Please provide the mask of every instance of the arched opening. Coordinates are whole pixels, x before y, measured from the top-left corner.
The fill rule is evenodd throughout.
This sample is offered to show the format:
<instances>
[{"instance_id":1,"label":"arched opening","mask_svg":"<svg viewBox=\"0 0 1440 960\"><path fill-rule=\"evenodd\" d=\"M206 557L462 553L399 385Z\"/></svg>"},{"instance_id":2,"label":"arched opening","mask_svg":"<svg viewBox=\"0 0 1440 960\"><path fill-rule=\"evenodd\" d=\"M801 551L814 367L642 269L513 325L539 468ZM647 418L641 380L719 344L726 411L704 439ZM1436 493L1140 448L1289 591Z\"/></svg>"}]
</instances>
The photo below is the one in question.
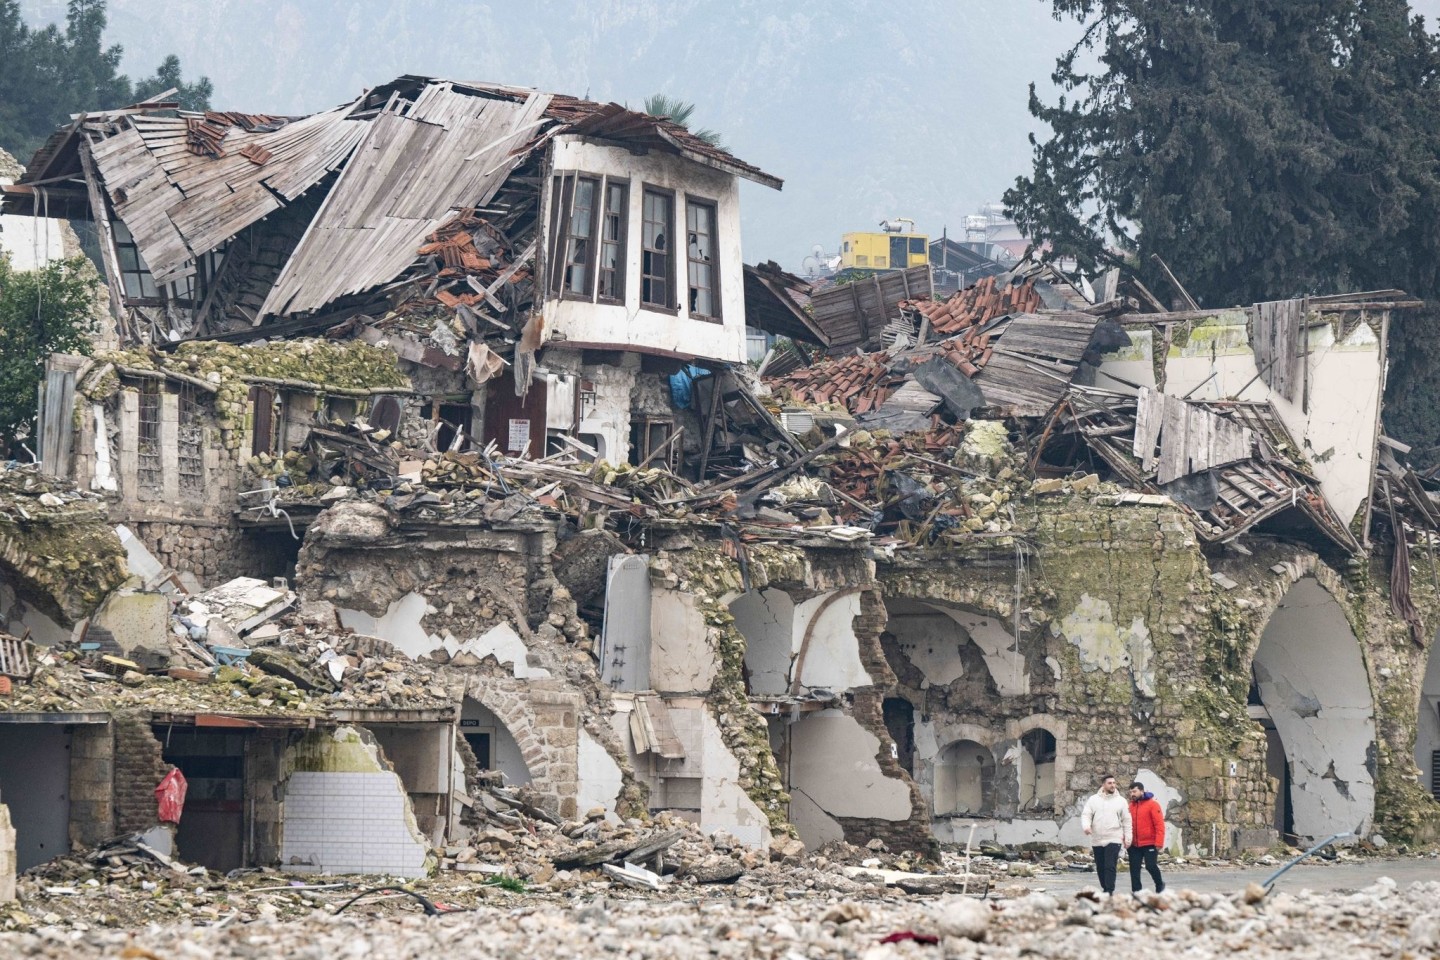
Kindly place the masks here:
<instances>
[{"instance_id":1,"label":"arched opening","mask_svg":"<svg viewBox=\"0 0 1440 960\"><path fill-rule=\"evenodd\" d=\"M993 754L988 748L972 740L959 740L951 743L940 751L935 761L934 782L935 812L936 816L960 816L985 817L993 815L995 766Z\"/></svg>"},{"instance_id":2,"label":"arched opening","mask_svg":"<svg viewBox=\"0 0 1440 960\"><path fill-rule=\"evenodd\" d=\"M1322 838L1338 832L1367 832L1374 813L1376 742L1373 704L1360 647L1339 603L1316 579L1308 577L1297 581L1287 592L1265 628L1253 662L1257 706L1251 706L1251 713L1272 735L1268 766L1282 771L1283 800L1277 804L1275 828L1299 838Z\"/></svg>"},{"instance_id":3,"label":"arched opening","mask_svg":"<svg viewBox=\"0 0 1440 960\"><path fill-rule=\"evenodd\" d=\"M531 782L531 775L518 743L511 732L495 713L475 699L467 696L463 701L461 719L461 732L475 756L481 770L497 770L502 773L506 785L523 785Z\"/></svg>"},{"instance_id":4,"label":"arched opening","mask_svg":"<svg viewBox=\"0 0 1440 960\"><path fill-rule=\"evenodd\" d=\"M1440 638L1432 642L1427 668L1423 678L1420 699L1416 746L1416 762L1422 773L1422 782L1433 797L1440 800L1440 651Z\"/></svg>"},{"instance_id":5,"label":"arched opening","mask_svg":"<svg viewBox=\"0 0 1440 960\"><path fill-rule=\"evenodd\" d=\"M1023 735L1020 740L1021 750L1018 769L1019 791L1018 809L1021 814L1053 813L1055 800L1055 766L1058 746L1056 737L1049 731L1038 727Z\"/></svg>"},{"instance_id":6,"label":"arched opening","mask_svg":"<svg viewBox=\"0 0 1440 960\"><path fill-rule=\"evenodd\" d=\"M915 741L915 706L904 698L892 697L883 701L883 717L887 730L896 748L896 760L907 773L914 774Z\"/></svg>"}]
</instances>

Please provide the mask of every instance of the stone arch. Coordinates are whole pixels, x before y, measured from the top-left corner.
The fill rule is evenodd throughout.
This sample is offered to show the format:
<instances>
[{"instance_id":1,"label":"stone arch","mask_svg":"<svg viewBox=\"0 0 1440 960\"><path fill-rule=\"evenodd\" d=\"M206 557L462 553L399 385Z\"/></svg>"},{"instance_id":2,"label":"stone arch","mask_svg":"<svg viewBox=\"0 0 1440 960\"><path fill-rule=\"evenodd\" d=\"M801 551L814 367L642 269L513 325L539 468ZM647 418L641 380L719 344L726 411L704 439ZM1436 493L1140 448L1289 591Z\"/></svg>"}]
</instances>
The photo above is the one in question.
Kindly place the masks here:
<instances>
[{"instance_id":1,"label":"stone arch","mask_svg":"<svg viewBox=\"0 0 1440 960\"><path fill-rule=\"evenodd\" d=\"M1367 833L1374 816L1377 739L1374 704L1364 651L1345 614L1346 593L1336 574L1310 556L1286 566L1287 580L1260 612L1266 614L1251 661L1253 679L1251 713L1266 730L1270 748L1267 764L1280 780L1281 794L1277 799L1276 829L1301 837L1318 838L1341 832Z\"/></svg>"},{"instance_id":2,"label":"stone arch","mask_svg":"<svg viewBox=\"0 0 1440 960\"><path fill-rule=\"evenodd\" d=\"M995 803L995 758L989 747L974 740L963 739L950 742L937 754L934 764L934 811L937 816L989 817L993 815Z\"/></svg>"},{"instance_id":3,"label":"stone arch","mask_svg":"<svg viewBox=\"0 0 1440 960\"><path fill-rule=\"evenodd\" d=\"M1421 772L1421 784L1433 798L1440 800L1440 635L1432 641L1426 660L1427 664L1421 685L1415 754L1416 763Z\"/></svg>"},{"instance_id":4,"label":"stone arch","mask_svg":"<svg viewBox=\"0 0 1440 960\"><path fill-rule=\"evenodd\" d=\"M507 678L474 676L466 684L465 697L477 702L496 716L512 736L531 777L530 787L538 796L540 804L553 814L565 817L575 816L579 786L578 773L579 761L578 752L580 696L555 681L543 680L518 681Z\"/></svg>"},{"instance_id":5,"label":"stone arch","mask_svg":"<svg viewBox=\"0 0 1440 960\"><path fill-rule=\"evenodd\" d=\"M517 737L511 725L514 720L508 721L480 699L467 694L461 704L461 735L465 737L482 769L498 770L504 775L506 784L512 786L530 784L535 778L525 757L525 747L521 744L532 745L534 741L533 730L522 730L522 736ZM485 745L482 750L481 737Z\"/></svg>"},{"instance_id":6,"label":"stone arch","mask_svg":"<svg viewBox=\"0 0 1440 960\"><path fill-rule=\"evenodd\" d=\"M1017 770L1019 791L1018 812L1023 815L1050 815L1054 813L1057 778L1058 736L1043 726L1036 725L1020 736Z\"/></svg>"}]
</instances>

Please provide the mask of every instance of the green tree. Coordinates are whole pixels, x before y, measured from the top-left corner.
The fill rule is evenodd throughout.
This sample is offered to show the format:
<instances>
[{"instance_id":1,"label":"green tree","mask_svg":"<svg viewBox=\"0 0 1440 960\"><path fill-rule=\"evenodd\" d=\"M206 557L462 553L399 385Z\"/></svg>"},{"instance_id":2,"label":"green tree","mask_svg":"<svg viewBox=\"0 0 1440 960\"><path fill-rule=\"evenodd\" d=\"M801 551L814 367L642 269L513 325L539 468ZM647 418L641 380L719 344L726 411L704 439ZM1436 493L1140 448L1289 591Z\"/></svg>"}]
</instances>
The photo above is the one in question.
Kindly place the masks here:
<instances>
[{"instance_id":1,"label":"green tree","mask_svg":"<svg viewBox=\"0 0 1440 960\"><path fill-rule=\"evenodd\" d=\"M56 127L66 122L71 113L124 106L174 86L184 109L208 110L213 89L207 77L190 84L184 83L178 57L166 57L153 76L134 81L119 72L123 51L120 45L104 46L103 35L107 24L105 0L69 0L65 28L53 24L39 29L29 28L21 14L19 0L0 0L0 145L25 163Z\"/></svg>"},{"instance_id":2,"label":"green tree","mask_svg":"<svg viewBox=\"0 0 1440 960\"><path fill-rule=\"evenodd\" d=\"M6 346L0 352L0 451L13 450L18 439L33 435L39 385L42 379L46 357L55 352L90 354L94 324L92 306L96 274L85 258L57 261L35 271L14 271L8 257L0 254L0 342Z\"/></svg>"},{"instance_id":3,"label":"green tree","mask_svg":"<svg viewBox=\"0 0 1440 960\"><path fill-rule=\"evenodd\" d=\"M1008 211L1033 239L1051 243L1050 256L1074 255L1085 269L1122 262L1132 265L1154 289L1166 289L1150 258L1162 256L1201 303L1214 306L1299 295L1398 286L1424 297L1440 296L1440 185L1435 158L1440 154L1440 44L1403 0L1053 0L1055 15L1082 21L1083 38L1057 62L1053 79L1062 92L1054 104L1043 102L1031 85L1030 112L1051 128L1048 138L1033 137L1034 169L1005 194ZM1407 314L1396 319L1388 426L1410 441L1432 446L1440 436L1440 412L1424 408L1418 385L1440 386L1440 353L1432 317Z\"/></svg>"},{"instance_id":4,"label":"green tree","mask_svg":"<svg viewBox=\"0 0 1440 960\"><path fill-rule=\"evenodd\" d=\"M696 105L662 94L656 94L646 98L643 109L649 115L663 117L686 129L693 135L713 146L723 149L723 143L719 132L706 128L691 131L689 121Z\"/></svg>"}]
</instances>

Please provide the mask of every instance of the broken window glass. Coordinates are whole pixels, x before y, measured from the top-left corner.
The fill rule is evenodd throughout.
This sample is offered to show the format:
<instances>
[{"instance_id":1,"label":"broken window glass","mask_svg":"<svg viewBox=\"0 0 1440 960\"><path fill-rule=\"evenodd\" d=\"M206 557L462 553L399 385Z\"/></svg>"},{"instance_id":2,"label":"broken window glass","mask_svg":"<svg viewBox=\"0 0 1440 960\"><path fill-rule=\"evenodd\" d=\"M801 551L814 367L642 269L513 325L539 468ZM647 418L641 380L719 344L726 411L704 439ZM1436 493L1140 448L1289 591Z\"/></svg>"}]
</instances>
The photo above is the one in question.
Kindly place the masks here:
<instances>
[{"instance_id":1,"label":"broken window glass","mask_svg":"<svg viewBox=\"0 0 1440 960\"><path fill-rule=\"evenodd\" d=\"M122 220L113 220L116 254L122 276L122 283L126 297L132 299L159 299L160 293L131 233Z\"/></svg>"},{"instance_id":2,"label":"broken window glass","mask_svg":"<svg viewBox=\"0 0 1440 960\"><path fill-rule=\"evenodd\" d=\"M674 198L670 194L647 188L643 194L642 215L642 248L641 299L643 304L669 309L676 307L670 294L671 280L671 252L674 212Z\"/></svg>"},{"instance_id":3,"label":"broken window glass","mask_svg":"<svg viewBox=\"0 0 1440 960\"><path fill-rule=\"evenodd\" d=\"M596 202L599 184L597 179L582 177L577 179L574 189L568 228L563 288L565 292L589 297L592 260L595 252L593 242L595 227Z\"/></svg>"},{"instance_id":4,"label":"broken window glass","mask_svg":"<svg viewBox=\"0 0 1440 960\"><path fill-rule=\"evenodd\" d=\"M601 224L600 249L598 273L598 296L603 299L620 301L624 299L626 225L628 210L628 187L626 183L606 180L604 214Z\"/></svg>"},{"instance_id":5,"label":"broken window glass","mask_svg":"<svg viewBox=\"0 0 1440 960\"><path fill-rule=\"evenodd\" d=\"M716 320L720 318L715 250L715 208L712 204L691 199L687 203L687 242L689 310L692 317Z\"/></svg>"}]
</instances>

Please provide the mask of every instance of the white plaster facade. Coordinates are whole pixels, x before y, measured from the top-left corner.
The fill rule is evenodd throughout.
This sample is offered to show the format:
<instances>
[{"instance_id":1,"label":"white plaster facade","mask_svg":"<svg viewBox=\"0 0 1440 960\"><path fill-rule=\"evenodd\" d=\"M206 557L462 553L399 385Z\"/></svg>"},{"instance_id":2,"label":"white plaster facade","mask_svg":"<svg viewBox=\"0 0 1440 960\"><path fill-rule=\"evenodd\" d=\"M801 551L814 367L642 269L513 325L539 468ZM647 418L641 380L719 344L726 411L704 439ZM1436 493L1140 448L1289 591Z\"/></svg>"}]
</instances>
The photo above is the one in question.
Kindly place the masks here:
<instances>
[{"instance_id":1,"label":"white plaster facade","mask_svg":"<svg viewBox=\"0 0 1440 960\"><path fill-rule=\"evenodd\" d=\"M599 349L617 349L738 363L745 360L745 331L738 178L673 155L654 152L640 156L623 147L605 145L574 135L561 135L553 143L552 161L553 173L576 172L623 179L629 183L624 304L548 298L543 305L544 338L547 343ZM645 184L675 192L673 237L681 237L687 196L715 204L721 323L691 318L685 296L678 296L679 313L641 308L641 199ZM553 248L549 234L551 197L548 186L543 195L541 220L545 250ZM678 257L673 274L681 291L685 284L685 247L672 245L672 257Z\"/></svg>"},{"instance_id":2,"label":"white plaster facade","mask_svg":"<svg viewBox=\"0 0 1440 960\"><path fill-rule=\"evenodd\" d=\"M0 252L8 256L13 268L20 271L34 270L65 257L64 234L69 228L67 221L45 217L11 215L0 215ZM15 181L12 177L0 175L0 185L10 185ZM4 167L7 156L0 159L0 167Z\"/></svg>"},{"instance_id":3,"label":"white plaster facade","mask_svg":"<svg viewBox=\"0 0 1440 960\"><path fill-rule=\"evenodd\" d=\"M1172 346L1166 362L1166 393L1198 400L1234 399L1271 402L1320 480L1322 491L1343 522L1349 525L1370 491L1384 379L1380 340L1369 325L1360 322L1348 336L1338 341L1333 324L1321 323L1309 329L1308 377L1310 386L1308 414L1303 408L1301 390L1291 402L1271 390L1259 376L1248 338L1244 310L1224 311L1194 327L1182 346ZM1129 328L1132 345L1104 356L1096 385L1108 389L1130 392L1132 388L1104 374L1152 387L1156 386L1151 353L1157 334L1149 328Z\"/></svg>"},{"instance_id":4,"label":"white plaster facade","mask_svg":"<svg viewBox=\"0 0 1440 960\"><path fill-rule=\"evenodd\" d=\"M823 690L842 692L873 683L861 660L852 621L860 614L860 591L851 589L823 593L797 603L782 590L770 588L725 598L740 631L746 638L746 662L753 694L760 696L785 696L792 691Z\"/></svg>"}]
</instances>

